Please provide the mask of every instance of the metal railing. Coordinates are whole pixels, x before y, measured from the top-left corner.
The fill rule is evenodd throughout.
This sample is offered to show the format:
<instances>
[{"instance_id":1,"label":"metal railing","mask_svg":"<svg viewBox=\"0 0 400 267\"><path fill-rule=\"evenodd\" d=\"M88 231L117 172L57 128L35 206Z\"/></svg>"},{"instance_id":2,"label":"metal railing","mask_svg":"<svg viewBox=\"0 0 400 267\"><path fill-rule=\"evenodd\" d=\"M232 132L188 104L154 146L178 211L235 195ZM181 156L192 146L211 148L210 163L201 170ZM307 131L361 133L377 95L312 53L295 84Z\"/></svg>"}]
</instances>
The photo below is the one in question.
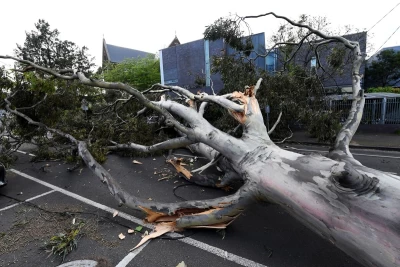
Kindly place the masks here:
<instances>
[{"instance_id":1,"label":"metal railing","mask_svg":"<svg viewBox=\"0 0 400 267\"><path fill-rule=\"evenodd\" d=\"M364 110L361 122L363 124L400 124L400 98L374 98L366 99L365 104ZM340 119L342 123L347 119L349 112L351 108L352 100L329 100L329 106L332 111L336 111L341 113Z\"/></svg>"}]
</instances>

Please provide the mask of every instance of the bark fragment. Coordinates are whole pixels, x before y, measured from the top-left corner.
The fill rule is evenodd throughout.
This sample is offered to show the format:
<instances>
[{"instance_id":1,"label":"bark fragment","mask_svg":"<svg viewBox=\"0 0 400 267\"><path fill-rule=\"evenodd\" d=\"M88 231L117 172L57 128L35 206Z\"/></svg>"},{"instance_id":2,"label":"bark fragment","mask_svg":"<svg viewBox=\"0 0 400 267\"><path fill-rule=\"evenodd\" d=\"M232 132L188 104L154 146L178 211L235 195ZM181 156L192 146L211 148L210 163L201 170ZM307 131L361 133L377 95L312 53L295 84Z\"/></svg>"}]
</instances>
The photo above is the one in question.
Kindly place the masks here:
<instances>
[{"instance_id":1,"label":"bark fragment","mask_svg":"<svg viewBox=\"0 0 400 267\"><path fill-rule=\"evenodd\" d=\"M167 162L173 165L177 171L177 172L182 174L188 179L189 179L193 176L190 171L188 171L184 166L183 168L182 158L173 158L175 159L171 159L167 160Z\"/></svg>"}]
</instances>

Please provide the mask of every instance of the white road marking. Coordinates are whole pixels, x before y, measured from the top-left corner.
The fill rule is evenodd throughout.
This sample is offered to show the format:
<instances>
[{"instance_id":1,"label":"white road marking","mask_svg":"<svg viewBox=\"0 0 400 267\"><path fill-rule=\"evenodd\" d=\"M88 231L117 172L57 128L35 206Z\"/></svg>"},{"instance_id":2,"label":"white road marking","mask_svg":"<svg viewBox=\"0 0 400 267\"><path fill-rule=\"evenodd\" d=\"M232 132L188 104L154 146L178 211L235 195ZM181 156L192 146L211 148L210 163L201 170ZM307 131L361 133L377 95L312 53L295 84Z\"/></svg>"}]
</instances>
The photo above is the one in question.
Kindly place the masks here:
<instances>
[{"instance_id":1,"label":"white road marking","mask_svg":"<svg viewBox=\"0 0 400 267\"><path fill-rule=\"evenodd\" d=\"M112 208L96 202L64 189L59 187L43 181L37 178L31 176L27 174L14 169L9 170L23 177L31 180L41 184L61 193L62 193L78 200L85 203L110 213L112 214L117 210ZM118 211L118 216L149 228L153 230L154 226L150 224L145 223L140 219L130 215L121 211Z\"/></svg>"},{"instance_id":2,"label":"white road marking","mask_svg":"<svg viewBox=\"0 0 400 267\"><path fill-rule=\"evenodd\" d=\"M145 247L150 243L150 240L138 248L131 252L120 261L116 266L117 267L124 267L128 265L132 259L136 257L144 248Z\"/></svg>"},{"instance_id":3,"label":"white road marking","mask_svg":"<svg viewBox=\"0 0 400 267\"><path fill-rule=\"evenodd\" d=\"M267 267L267 266L242 257L213 246L207 244L203 242L190 238L183 238L178 240L189 245L196 247L203 250L220 257L226 260L231 261L235 263L243 266L252 267ZM181 235L176 233L172 233L168 235L175 238L178 238L183 236Z\"/></svg>"},{"instance_id":4,"label":"white road marking","mask_svg":"<svg viewBox=\"0 0 400 267\"><path fill-rule=\"evenodd\" d=\"M27 199L24 201L17 203L11 205L4 208L0 209L0 212L10 209L26 202L28 202L39 198L43 196L47 195L51 193L56 192L56 190L52 190L44 193L31 198Z\"/></svg>"},{"instance_id":5,"label":"white road marking","mask_svg":"<svg viewBox=\"0 0 400 267\"><path fill-rule=\"evenodd\" d=\"M18 150L14 150L19 153L28 155L33 157L37 156L35 155L24 151Z\"/></svg>"},{"instance_id":6,"label":"white road marking","mask_svg":"<svg viewBox=\"0 0 400 267\"><path fill-rule=\"evenodd\" d=\"M400 159L400 157L392 156L379 155L371 154L353 153L352 154L352 155L363 156L372 157L387 158L396 159ZM289 149L303 151L313 152L317 152L322 153L320 152L326 153L329 151L320 150L316 150L302 149L291 147L286 147Z\"/></svg>"},{"instance_id":7,"label":"white road marking","mask_svg":"<svg viewBox=\"0 0 400 267\"><path fill-rule=\"evenodd\" d=\"M58 267L96 267L98 262L97 261L89 260L79 260L70 262L57 266Z\"/></svg>"},{"instance_id":8,"label":"white road marking","mask_svg":"<svg viewBox=\"0 0 400 267\"><path fill-rule=\"evenodd\" d=\"M224 259L246 267L267 267L267 266L242 257L228 252L219 248L209 245L205 243L188 237L182 238L184 236L176 233L171 233L167 235L174 238L181 238L176 241L179 241L201 249ZM90 205L107 212L113 214L116 210L112 208L96 202L64 189L46 182L14 169L9 170L23 177L36 182L53 189L54 190L69 196ZM118 211L118 216L148 228L152 229L155 227L152 225L144 222L140 219L130 215L121 211ZM125 258L129 256L128 254Z\"/></svg>"}]
</instances>

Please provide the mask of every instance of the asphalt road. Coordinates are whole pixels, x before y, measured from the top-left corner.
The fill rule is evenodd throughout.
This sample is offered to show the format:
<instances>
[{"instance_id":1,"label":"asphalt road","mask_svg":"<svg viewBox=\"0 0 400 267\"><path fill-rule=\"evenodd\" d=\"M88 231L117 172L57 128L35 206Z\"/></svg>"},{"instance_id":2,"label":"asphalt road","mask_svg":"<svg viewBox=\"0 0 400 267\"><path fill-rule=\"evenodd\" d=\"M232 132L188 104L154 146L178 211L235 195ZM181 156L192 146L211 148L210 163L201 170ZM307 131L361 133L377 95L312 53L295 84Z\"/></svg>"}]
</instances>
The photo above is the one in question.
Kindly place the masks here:
<instances>
[{"instance_id":1,"label":"asphalt road","mask_svg":"<svg viewBox=\"0 0 400 267\"><path fill-rule=\"evenodd\" d=\"M0 189L1 194L22 200L28 200L48 210L78 210L82 213L72 215L83 220L96 219L96 231L100 236L84 236L80 239L78 248L66 257L66 261L85 259L101 260L105 266L175 266L183 260L189 267L206 266L266 266L270 267L295 266L331 266L356 267L360 265L328 241L323 239L294 219L278 206L262 203L255 205L246 211L222 233L214 230L200 230L188 231L161 239L153 240L140 250L129 254L129 249L135 246L140 240L140 234L127 235L127 227L134 228L139 225L149 226L142 222L143 214L117 205L105 186L86 168L81 168L72 173L66 171L67 165L60 162L48 162L32 163L28 154L19 153L19 161L7 175L10 184ZM165 164L164 157L134 158L144 164L140 165L132 163L133 158L122 158L111 155L104 166L126 188L138 196L159 201L179 201L173 193L174 186L187 183L177 176L159 181L159 179L170 176L173 172L170 166ZM57 266L60 262L56 257L49 257L41 248L47 235L39 235L39 228L36 233L27 227L33 218L47 217L46 212L42 211L0 195L0 234L13 229L18 237L18 226L33 237L24 242L15 241L16 247L5 253L0 255L0 266ZM390 172L400 173L400 153L371 150L352 150L356 158L367 166ZM203 199L226 195L223 191L195 186L183 186L175 192L184 199ZM290 145L287 149L303 153L324 153L328 148L306 146ZM52 224L43 232L48 233L47 237L57 233L56 227ZM124 233L127 237L123 240L117 239L120 233ZM120 212L114 219L112 214L116 209ZM46 164L50 164L44 171L40 168ZM201 165L201 159L194 164Z\"/></svg>"}]
</instances>

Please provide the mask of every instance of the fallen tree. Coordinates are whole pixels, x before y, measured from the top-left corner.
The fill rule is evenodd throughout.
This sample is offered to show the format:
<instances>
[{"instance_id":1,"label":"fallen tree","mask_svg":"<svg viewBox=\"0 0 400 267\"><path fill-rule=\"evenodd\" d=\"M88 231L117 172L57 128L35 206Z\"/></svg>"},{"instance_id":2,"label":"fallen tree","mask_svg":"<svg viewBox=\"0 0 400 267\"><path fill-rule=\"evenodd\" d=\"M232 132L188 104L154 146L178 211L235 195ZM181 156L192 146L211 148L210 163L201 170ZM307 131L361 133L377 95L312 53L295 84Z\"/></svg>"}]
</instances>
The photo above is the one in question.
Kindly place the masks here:
<instances>
[{"instance_id":1,"label":"fallen tree","mask_svg":"<svg viewBox=\"0 0 400 267\"><path fill-rule=\"evenodd\" d=\"M236 28L243 20L265 16L280 18L317 36L315 47L332 42L340 42L353 52L352 80L353 102L349 117L342 127L328 156L314 155L303 155L281 149L271 141L263 120L256 96L261 83L261 79L253 86L245 88L244 92L235 92L224 95L208 95L204 93L194 94L184 88L157 84L142 92L126 84L105 82L88 78L81 72L72 70L56 70L40 66L30 61L10 56L0 56L4 59L12 59L43 74L66 80L76 80L85 85L110 90L118 90L129 94L148 109L152 109L164 117L166 125L174 128L182 136L150 146L145 146L133 143L123 144L112 143L111 150L132 149L145 152L186 147L208 158L212 164L217 164L225 173L221 180L201 174L201 170L189 174L173 158L172 163L185 174L187 179L195 183L217 187L225 187L237 180L243 181L243 186L230 196L207 200L187 201L176 203L163 203L139 199L120 186L118 182L91 155L86 141L77 139L73 136L34 120L12 106L12 95L5 98L6 108L10 113L25 119L29 123L69 139L78 149L78 153L86 164L108 187L111 193L121 205L144 211L147 215L146 220L156 224L156 231L149 238L168 232L189 228L223 228L230 224L242 211L256 199L263 199L280 205L289 213L309 227L366 266L400 266L400 176L369 168L354 159L349 149L349 144L359 125L365 101L360 84L361 76L358 71L364 59L357 42L349 41L339 36L328 36L317 30L273 13L267 13L257 16L242 17L230 22ZM203 116L207 105L211 102L227 109L243 130L242 136L238 138L214 128ZM171 100L164 97L157 101L151 101L145 94L169 92L179 95L180 102ZM303 41L294 45L301 46Z\"/></svg>"}]
</instances>

